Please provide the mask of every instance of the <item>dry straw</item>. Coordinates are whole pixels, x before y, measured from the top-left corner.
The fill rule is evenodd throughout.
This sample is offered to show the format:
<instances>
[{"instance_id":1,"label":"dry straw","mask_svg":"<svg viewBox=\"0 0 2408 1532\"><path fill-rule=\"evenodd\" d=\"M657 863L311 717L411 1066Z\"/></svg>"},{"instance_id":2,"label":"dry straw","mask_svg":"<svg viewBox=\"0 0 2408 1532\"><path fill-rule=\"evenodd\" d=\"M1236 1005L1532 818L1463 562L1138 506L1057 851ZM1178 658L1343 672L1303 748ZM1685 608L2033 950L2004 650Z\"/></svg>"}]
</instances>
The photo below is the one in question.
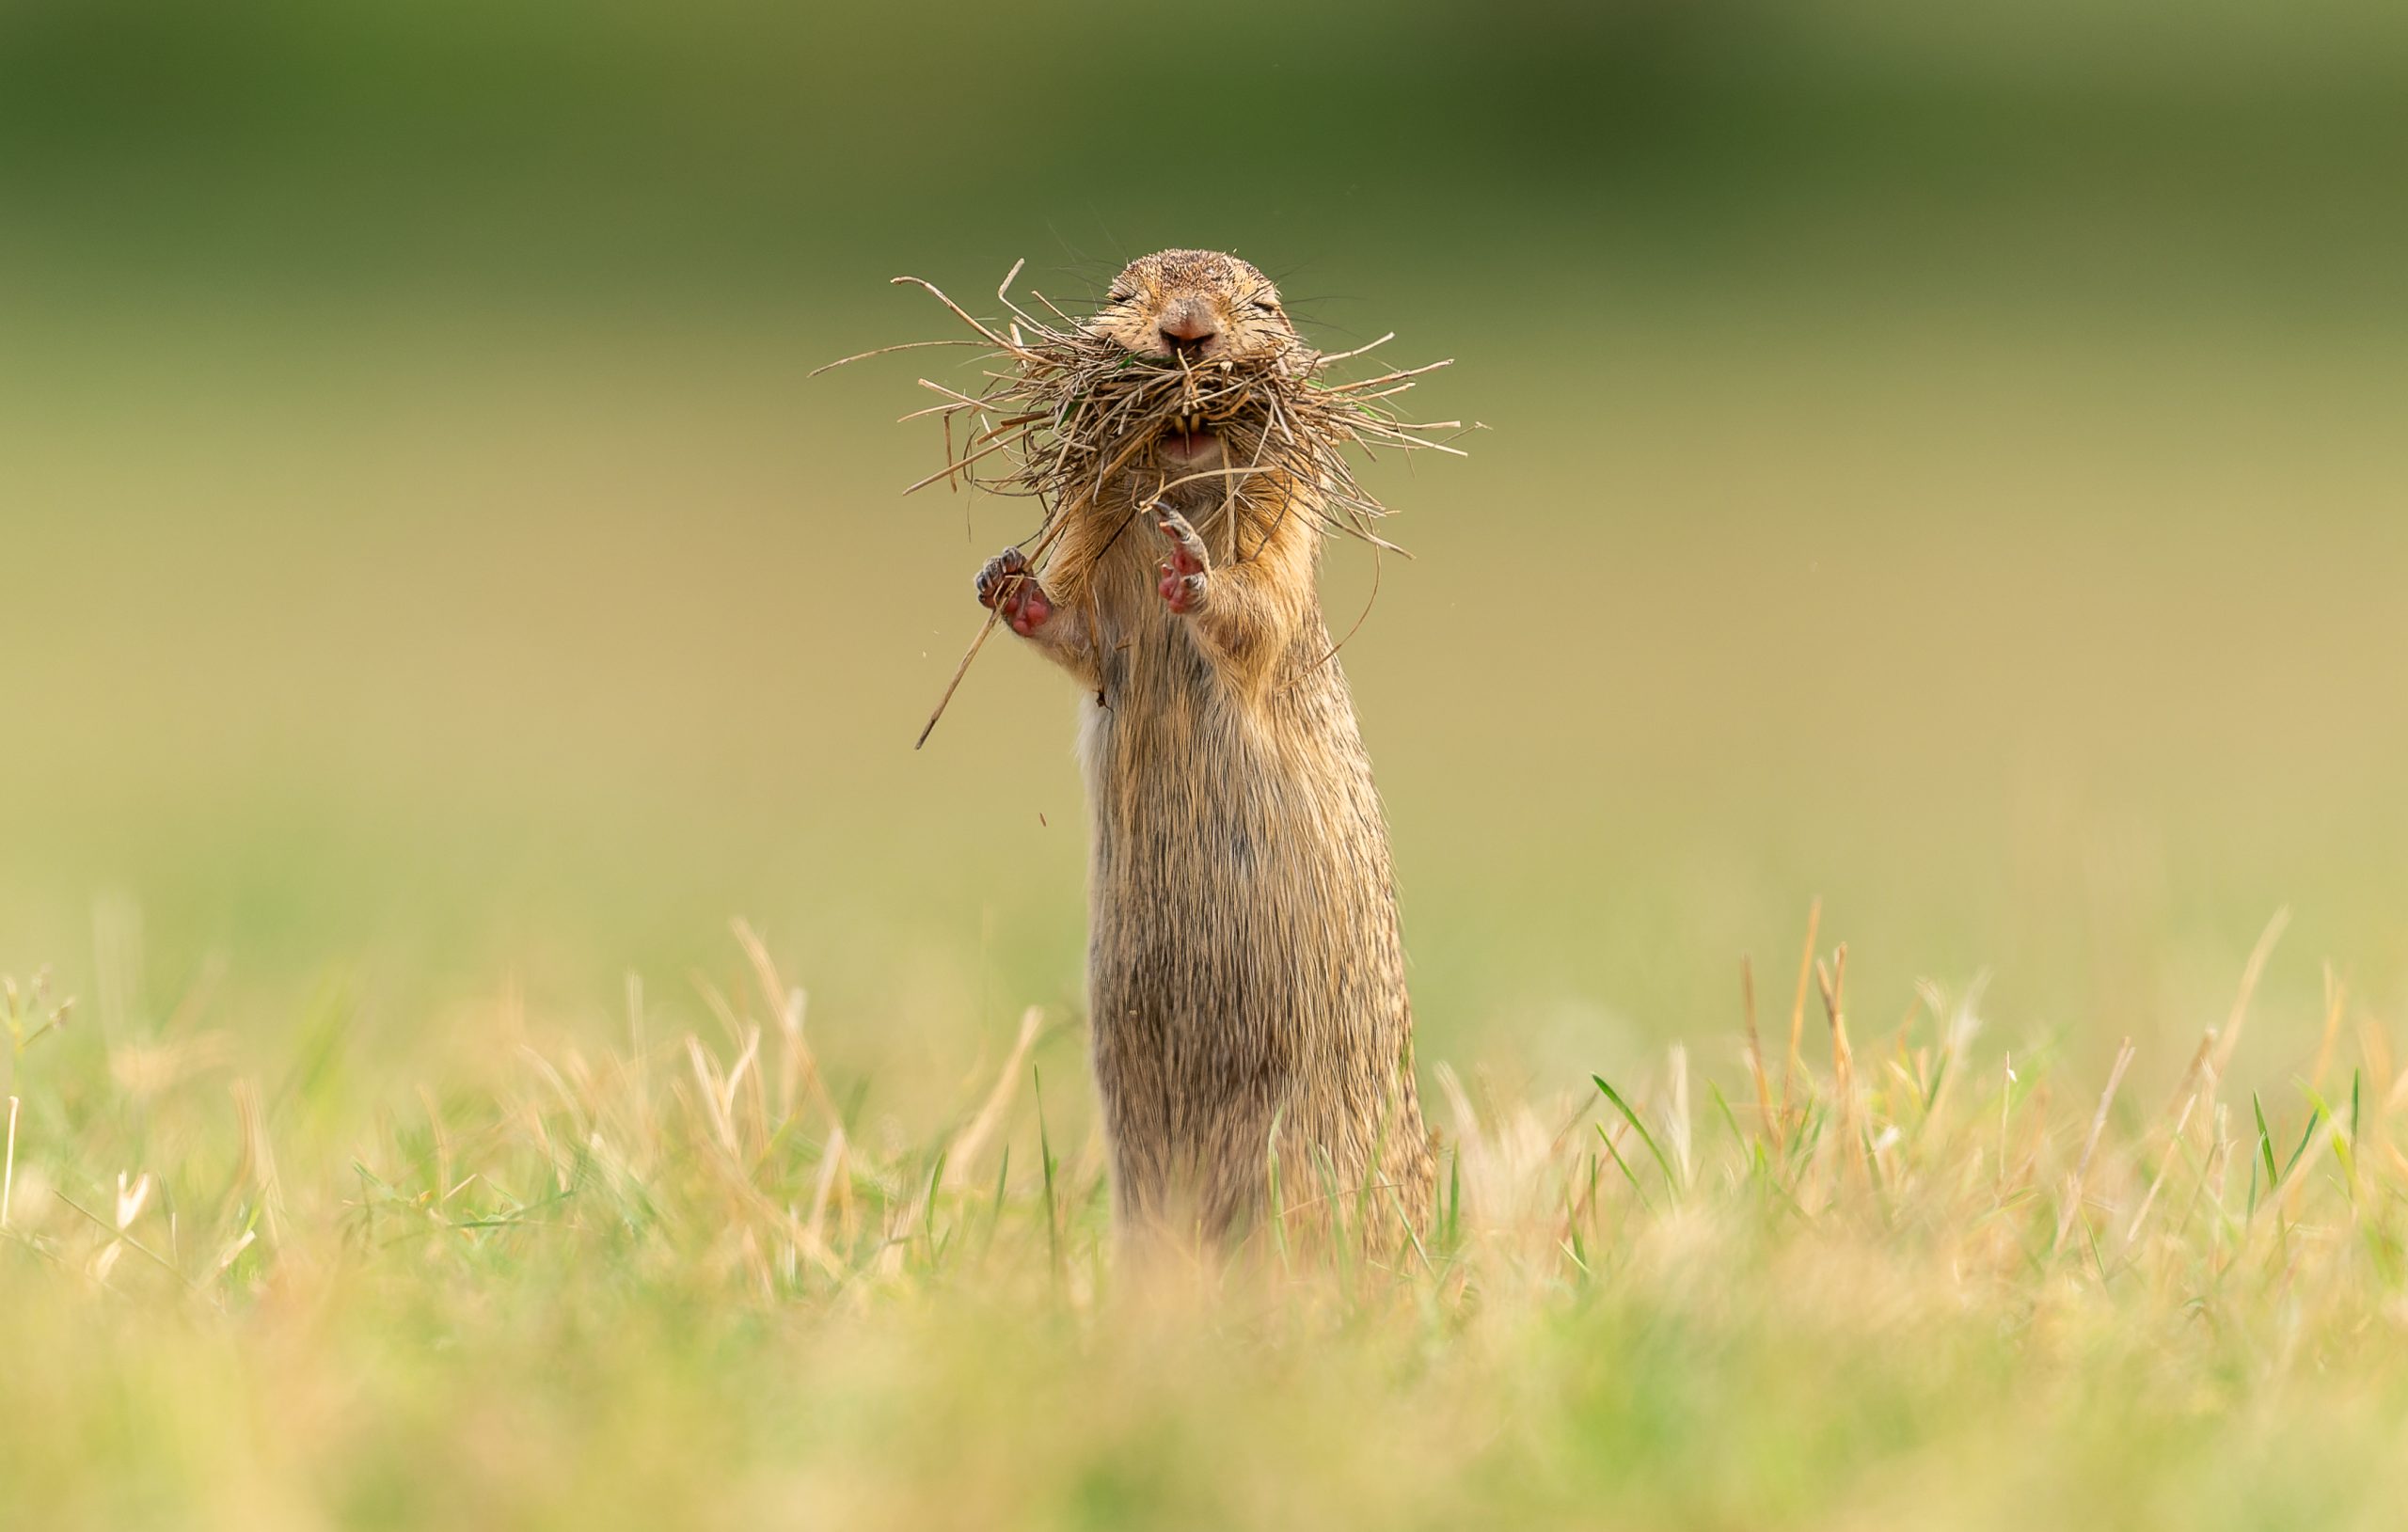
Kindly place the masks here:
<instances>
[{"instance_id":1,"label":"dry straw","mask_svg":"<svg viewBox=\"0 0 2408 1532\"><path fill-rule=\"evenodd\" d=\"M932 284L912 276L892 279L930 292L974 333L970 337L879 348L832 363L818 371L897 351L943 345L978 348L983 385L972 393L925 377L917 381L942 401L900 419L937 418L944 426L945 466L906 488L906 495L940 482L1038 500L1041 521L1022 549L1038 575L1069 509L1099 506L1162 433L1210 424L1224 440L1223 466L1157 482L1129 515L1186 483L1218 480L1227 498L1310 514L1324 532L1351 534L1385 550L1400 551L1373 529L1387 509L1358 482L1348 450L1462 453L1435 434L1462 432L1463 421L1407 421L1388 403L1449 360L1337 382L1330 370L1386 345L1393 334L1349 352L1320 353L1299 340L1246 356L1204 360L1136 355L1032 292L1043 318L1008 296L1025 262L1016 262L996 292L1009 318L990 322L972 315ZM991 611L919 738L923 744L996 621Z\"/></svg>"}]
</instances>

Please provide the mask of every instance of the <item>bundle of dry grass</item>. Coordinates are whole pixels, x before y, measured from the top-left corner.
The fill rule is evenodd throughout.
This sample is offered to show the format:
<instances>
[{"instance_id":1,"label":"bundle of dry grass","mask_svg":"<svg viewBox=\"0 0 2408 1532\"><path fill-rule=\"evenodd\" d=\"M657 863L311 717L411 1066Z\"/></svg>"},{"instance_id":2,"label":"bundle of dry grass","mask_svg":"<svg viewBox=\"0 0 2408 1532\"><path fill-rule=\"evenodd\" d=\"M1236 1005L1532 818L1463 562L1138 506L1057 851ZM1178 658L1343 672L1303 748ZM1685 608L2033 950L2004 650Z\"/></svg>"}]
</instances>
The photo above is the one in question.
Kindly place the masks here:
<instances>
[{"instance_id":1,"label":"bundle of dry grass","mask_svg":"<svg viewBox=\"0 0 2408 1532\"><path fill-rule=\"evenodd\" d=\"M917 382L943 401L900 419L939 419L944 426L945 466L906 487L907 495L941 482L1038 500L1040 524L1021 545L1034 572L1041 574L1067 510L1103 503L1121 471L1141 461L1163 433L1210 426L1227 444L1220 466L1174 479L1160 475L1127 514L1189 482L1217 479L1227 500L1275 503L1283 513L1307 514L1326 532L1354 535L1378 549L1403 552L1372 529L1388 510L1357 480L1348 450L1464 453L1434 434L1466 430L1462 421L1408 421L1387 403L1452 359L1334 382L1330 369L1368 355L1394 338L1392 332L1353 351L1323 354L1297 339L1264 352L1203 361L1135 354L1032 291L1042 318L1008 296L1025 262L1018 261L996 291L1008 318L990 323L974 316L931 283L911 276L892 280L927 291L974 332L973 337L879 348L833 362L817 371L900 351L949 345L980 349L984 386L974 394L925 377ZM918 738L924 744L997 621L990 610Z\"/></svg>"},{"instance_id":2,"label":"bundle of dry grass","mask_svg":"<svg viewBox=\"0 0 2408 1532\"><path fill-rule=\"evenodd\" d=\"M1388 512L1357 480L1345 449L1461 451L1433 434L1465 430L1462 421L1408 422L1386 403L1450 360L1345 382L1331 381L1329 369L1374 351L1393 335L1344 353L1320 353L1300 340L1261 355L1203 362L1134 355L1036 292L1031 298L1051 318L1041 318L1008 296L1025 262L1016 262L996 293L1011 317L992 324L974 316L924 278L901 276L893 281L929 292L974 332L974 338L887 347L845 358L830 367L926 345L984 348L984 386L975 395L924 377L918 383L943 401L901 419L939 418L945 425L946 466L909 486L907 494L942 482L1038 499L1044 510L1032 558L1063 507L1100 500L1113 480L1164 432L1209 424L1228 443L1225 466L1157 486L1156 492L1198 479L1222 479L1231 496L1282 494L1317 516L1324 527L1394 550L1371 527ZM999 475L981 471L997 458L1007 466Z\"/></svg>"}]
</instances>

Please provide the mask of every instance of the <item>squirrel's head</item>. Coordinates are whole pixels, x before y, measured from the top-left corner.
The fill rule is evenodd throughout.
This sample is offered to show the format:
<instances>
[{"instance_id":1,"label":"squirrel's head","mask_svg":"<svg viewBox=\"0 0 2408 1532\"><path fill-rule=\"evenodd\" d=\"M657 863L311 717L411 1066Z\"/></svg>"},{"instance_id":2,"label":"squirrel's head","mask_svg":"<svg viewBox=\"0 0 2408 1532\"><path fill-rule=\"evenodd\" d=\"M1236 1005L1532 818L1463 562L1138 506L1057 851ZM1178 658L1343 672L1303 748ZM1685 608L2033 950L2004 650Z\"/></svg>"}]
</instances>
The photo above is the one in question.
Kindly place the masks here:
<instances>
[{"instance_id":1,"label":"squirrel's head","mask_svg":"<svg viewBox=\"0 0 2408 1532\"><path fill-rule=\"evenodd\" d=\"M1251 264L1232 255L1174 248L1132 261L1114 281L1090 328L1138 355L1195 362L1248 357L1293 343L1297 335L1286 317L1274 283Z\"/></svg>"},{"instance_id":2,"label":"squirrel's head","mask_svg":"<svg viewBox=\"0 0 2408 1532\"><path fill-rule=\"evenodd\" d=\"M1273 282L1257 269L1235 256L1209 251L1172 248L1132 261L1112 282L1104 303L1089 324L1090 330L1141 357L1196 365L1266 357L1299 341ZM1208 467L1222 455L1217 433L1201 426L1191 433L1165 432L1157 444L1157 452L1173 466Z\"/></svg>"}]
</instances>

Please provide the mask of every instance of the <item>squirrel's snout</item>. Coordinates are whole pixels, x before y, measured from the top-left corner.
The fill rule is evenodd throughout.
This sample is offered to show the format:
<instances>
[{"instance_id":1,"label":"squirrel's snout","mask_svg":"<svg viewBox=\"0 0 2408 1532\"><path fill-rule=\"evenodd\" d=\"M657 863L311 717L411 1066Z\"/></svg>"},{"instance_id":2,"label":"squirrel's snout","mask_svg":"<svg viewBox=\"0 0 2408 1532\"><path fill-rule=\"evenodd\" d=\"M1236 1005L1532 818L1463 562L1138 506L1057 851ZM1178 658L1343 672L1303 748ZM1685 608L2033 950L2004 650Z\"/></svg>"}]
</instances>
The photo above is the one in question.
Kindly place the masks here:
<instances>
[{"instance_id":1,"label":"squirrel's snout","mask_svg":"<svg viewBox=\"0 0 2408 1532\"><path fill-rule=\"evenodd\" d=\"M1199 300L1188 299L1172 304L1164 309L1157 324L1166 352L1195 355L1204 353L1220 333L1220 327L1209 306Z\"/></svg>"}]
</instances>

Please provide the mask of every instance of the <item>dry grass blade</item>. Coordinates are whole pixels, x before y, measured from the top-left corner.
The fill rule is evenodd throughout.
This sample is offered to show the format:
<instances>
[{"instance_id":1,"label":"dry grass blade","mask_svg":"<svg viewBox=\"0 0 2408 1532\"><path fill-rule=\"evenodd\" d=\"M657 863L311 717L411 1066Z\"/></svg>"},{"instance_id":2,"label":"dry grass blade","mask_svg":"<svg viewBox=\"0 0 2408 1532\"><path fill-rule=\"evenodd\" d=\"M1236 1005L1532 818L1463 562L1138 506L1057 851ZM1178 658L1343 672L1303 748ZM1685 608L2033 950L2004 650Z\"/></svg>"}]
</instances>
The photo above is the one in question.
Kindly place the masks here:
<instances>
[{"instance_id":1,"label":"dry grass blade","mask_svg":"<svg viewBox=\"0 0 2408 1532\"><path fill-rule=\"evenodd\" d=\"M1845 1004L1845 986L1848 947L1845 941L1837 945L1829 965L1818 958L1814 965L1814 976L1830 1032L1833 1079L1832 1089L1839 1134L1837 1143L1844 1163L1854 1161L1853 1148L1859 1138L1862 1113L1852 1049L1847 1034Z\"/></svg>"},{"instance_id":2,"label":"dry grass blade","mask_svg":"<svg viewBox=\"0 0 2408 1532\"><path fill-rule=\"evenodd\" d=\"M2137 1051L2131 1037L2124 1038L2091 1122L2078 1163L2068 1178L2052 1249L2061 1249L2082 1209L2084 1181L2107 1124L2108 1117L2120 1084Z\"/></svg>"},{"instance_id":3,"label":"dry grass blade","mask_svg":"<svg viewBox=\"0 0 2408 1532\"><path fill-rule=\"evenodd\" d=\"M2249 1012L2250 1003L2273 950L2289 923L2290 913L2288 906L2277 909L2267 924L2246 963L2226 1027L2217 1040L2210 1059L2217 1079L2227 1077L2231 1062Z\"/></svg>"},{"instance_id":4,"label":"dry grass blade","mask_svg":"<svg viewBox=\"0 0 2408 1532\"><path fill-rule=\"evenodd\" d=\"M1756 992L1751 960L1743 956L1741 963L1741 978L1748 1060L1755 1089L1766 1143L1778 1146L1782 1139L1764 1060L1757 1019Z\"/></svg>"},{"instance_id":5,"label":"dry grass blade","mask_svg":"<svg viewBox=\"0 0 2408 1532\"><path fill-rule=\"evenodd\" d=\"M974 346L978 342L963 340L938 340L900 343L879 347L832 361L811 371L806 376L815 377L852 363L904 351L943 347Z\"/></svg>"},{"instance_id":6,"label":"dry grass blade","mask_svg":"<svg viewBox=\"0 0 2408 1532\"><path fill-rule=\"evenodd\" d=\"M970 1186L973 1170L987 1144L1004 1125L1030 1053L1042 1029L1044 1012L1034 1005L1025 1010L1014 1043L989 1093L974 1116L945 1151L943 1189L957 1192Z\"/></svg>"},{"instance_id":7,"label":"dry grass blade","mask_svg":"<svg viewBox=\"0 0 2408 1532\"><path fill-rule=\"evenodd\" d=\"M1784 1121L1790 1113L1794 1082L1802 1066L1801 1050L1808 988L1813 973L1815 946L1819 929L1821 901L1818 896L1811 902L1807 930L1802 946L1792 1007L1787 1055L1784 1063L1782 1095L1782 1110Z\"/></svg>"}]
</instances>

